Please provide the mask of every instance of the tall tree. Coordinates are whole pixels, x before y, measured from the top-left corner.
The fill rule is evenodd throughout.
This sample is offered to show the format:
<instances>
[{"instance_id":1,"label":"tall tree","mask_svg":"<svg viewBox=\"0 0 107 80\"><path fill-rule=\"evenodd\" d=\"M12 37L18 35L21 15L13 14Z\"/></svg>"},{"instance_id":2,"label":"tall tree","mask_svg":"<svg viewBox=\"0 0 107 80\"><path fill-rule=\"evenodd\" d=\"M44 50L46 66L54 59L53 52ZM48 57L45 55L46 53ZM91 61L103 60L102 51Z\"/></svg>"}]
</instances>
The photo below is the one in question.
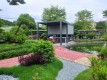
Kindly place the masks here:
<instances>
[{"instance_id":1,"label":"tall tree","mask_svg":"<svg viewBox=\"0 0 107 80\"><path fill-rule=\"evenodd\" d=\"M64 8L61 8L57 6L51 6L51 8L44 8L43 14L42 17L42 21L60 21L58 20L66 21L66 13Z\"/></svg>"},{"instance_id":2,"label":"tall tree","mask_svg":"<svg viewBox=\"0 0 107 80\"><path fill-rule=\"evenodd\" d=\"M19 2L21 4L25 4L25 1L23 0L7 0L7 2L11 5L19 5Z\"/></svg>"},{"instance_id":3,"label":"tall tree","mask_svg":"<svg viewBox=\"0 0 107 80\"><path fill-rule=\"evenodd\" d=\"M35 23L34 18L33 18L28 14L21 14L17 20L17 24L19 25L22 24L26 24L24 25L28 26L29 29L34 29L36 27Z\"/></svg>"},{"instance_id":4,"label":"tall tree","mask_svg":"<svg viewBox=\"0 0 107 80\"><path fill-rule=\"evenodd\" d=\"M25 4L25 1L23 0L7 0L7 1L10 5L14 5ZM1 9L0 9L1 12L3 10Z\"/></svg>"},{"instance_id":5,"label":"tall tree","mask_svg":"<svg viewBox=\"0 0 107 80\"><path fill-rule=\"evenodd\" d=\"M106 17L107 17L107 10L103 11L103 16Z\"/></svg>"},{"instance_id":6,"label":"tall tree","mask_svg":"<svg viewBox=\"0 0 107 80\"><path fill-rule=\"evenodd\" d=\"M107 10L106 10L104 11L103 12L103 16L107 18ZM105 26L106 32L107 34L107 22Z\"/></svg>"},{"instance_id":7,"label":"tall tree","mask_svg":"<svg viewBox=\"0 0 107 80\"><path fill-rule=\"evenodd\" d=\"M74 25L74 27L80 30L91 29L93 29L92 25L93 19L92 20L93 15L92 15L91 11L86 10L82 10L78 12L77 11L76 17L76 21Z\"/></svg>"},{"instance_id":8,"label":"tall tree","mask_svg":"<svg viewBox=\"0 0 107 80\"><path fill-rule=\"evenodd\" d=\"M97 22L96 25L96 29L105 29L107 25L107 23L103 21L99 21L101 22Z\"/></svg>"}]
</instances>

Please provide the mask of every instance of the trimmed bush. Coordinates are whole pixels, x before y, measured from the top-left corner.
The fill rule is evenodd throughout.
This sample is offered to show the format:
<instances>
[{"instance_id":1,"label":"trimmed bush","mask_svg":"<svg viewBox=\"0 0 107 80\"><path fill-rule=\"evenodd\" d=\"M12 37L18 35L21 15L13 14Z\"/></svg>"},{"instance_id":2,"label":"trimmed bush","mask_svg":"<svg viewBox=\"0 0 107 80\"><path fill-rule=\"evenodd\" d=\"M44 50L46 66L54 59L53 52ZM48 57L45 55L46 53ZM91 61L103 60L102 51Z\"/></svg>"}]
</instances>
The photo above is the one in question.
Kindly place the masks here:
<instances>
[{"instance_id":1,"label":"trimmed bush","mask_svg":"<svg viewBox=\"0 0 107 80\"><path fill-rule=\"evenodd\" d=\"M40 37L40 39L47 40L47 36L46 33L43 33Z\"/></svg>"},{"instance_id":2,"label":"trimmed bush","mask_svg":"<svg viewBox=\"0 0 107 80\"><path fill-rule=\"evenodd\" d=\"M27 56L23 57L25 56L20 56L19 59L20 64L24 66L28 66L36 64L46 64L45 58L39 53L37 53Z\"/></svg>"},{"instance_id":3,"label":"trimmed bush","mask_svg":"<svg viewBox=\"0 0 107 80\"><path fill-rule=\"evenodd\" d=\"M26 54L28 54L32 52L31 47L32 44L30 43L26 44L26 43L22 44L3 44L5 45L2 44L0 48L0 59L1 59L9 58L19 56Z\"/></svg>"},{"instance_id":4,"label":"trimmed bush","mask_svg":"<svg viewBox=\"0 0 107 80\"><path fill-rule=\"evenodd\" d=\"M107 67L106 63L102 60L92 57L93 58L90 58L91 63L92 73L93 80L107 80Z\"/></svg>"},{"instance_id":5,"label":"trimmed bush","mask_svg":"<svg viewBox=\"0 0 107 80\"><path fill-rule=\"evenodd\" d=\"M107 80L107 66L102 66L99 70L98 74L97 72L97 78L99 78L95 80Z\"/></svg>"},{"instance_id":6,"label":"trimmed bush","mask_svg":"<svg viewBox=\"0 0 107 80\"><path fill-rule=\"evenodd\" d=\"M88 33L87 36L87 38L91 39L95 38L95 33Z\"/></svg>"},{"instance_id":7,"label":"trimmed bush","mask_svg":"<svg viewBox=\"0 0 107 80\"><path fill-rule=\"evenodd\" d=\"M4 38L5 42L14 43L21 43L25 42L26 38L27 39L26 35L22 34L20 35L16 35L9 32L5 32L4 34Z\"/></svg>"},{"instance_id":8,"label":"trimmed bush","mask_svg":"<svg viewBox=\"0 0 107 80\"><path fill-rule=\"evenodd\" d=\"M103 36L104 40L107 41L107 31Z\"/></svg>"},{"instance_id":9,"label":"trimmed bush","mask_svg":"<svg viewBox=\"0 0 107 80\"><path fill-rule=\"evenodd\" d=\"M11 30L10 29L10 33L15 34L18 28L18 26L13 26ZM23 29L20 27L18 33L17 31L17 35L20 35L25 34Z\"/></svg>"},{"instance_id":10,"label":"trimmed bush","mask_svg":"<svg viewBox=\"0 0 107 80\"><path fill-rule=\"evenodd\" d=\"M38 40L36 41L35 42L32 47L33 52L35 52L39 53L45 57L46 61L46 62L50 62L53 61L54 57L54 49L53 44L49 41Z\"/></svg>"},{"instance_id":11,"label":"trimmed bush","mask_svg":"<svg viewBox=\"0 0 107 80\"><path fill-rule=\"evenodd\" d=\"M24 55L29 53L32 52L31 49L27 48L23 48L21 49L17 49L4 52L1 52L0 55L0 59L2 59L14 57Z\"/></svg>"},{"instance_id":12,"label":"trimmed bush","mask_svg":"<svg viewBox=\"0 0 107 80\"><path fill-rule=\"evenodd\" d=\"M102 59L103 59L107 58L107 47L103 47L101 50L101 52L97 55Z\"/></svg>"}]
</instances>

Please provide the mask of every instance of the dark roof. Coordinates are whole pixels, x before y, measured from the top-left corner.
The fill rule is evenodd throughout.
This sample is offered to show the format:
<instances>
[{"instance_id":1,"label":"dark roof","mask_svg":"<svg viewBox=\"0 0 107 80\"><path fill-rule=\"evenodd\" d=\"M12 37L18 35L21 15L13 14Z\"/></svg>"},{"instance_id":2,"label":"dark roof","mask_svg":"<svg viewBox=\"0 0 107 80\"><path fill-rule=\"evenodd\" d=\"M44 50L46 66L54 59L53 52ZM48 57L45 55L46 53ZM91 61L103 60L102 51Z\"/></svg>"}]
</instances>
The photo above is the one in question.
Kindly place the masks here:
<instances>
[{"instance_id":1,"label":"dark roof","mask_svg":"<svg viewBox=\"0 0 107 80\"><path fill-rule=\"evenodd\" d=\"M67 25L68 24L72 25L72 24L65 21L48 21L46 22L38 22L39 24L50 25L60 25L60 22L62 22L62 25Z\"/></svg>"}]
</instances>

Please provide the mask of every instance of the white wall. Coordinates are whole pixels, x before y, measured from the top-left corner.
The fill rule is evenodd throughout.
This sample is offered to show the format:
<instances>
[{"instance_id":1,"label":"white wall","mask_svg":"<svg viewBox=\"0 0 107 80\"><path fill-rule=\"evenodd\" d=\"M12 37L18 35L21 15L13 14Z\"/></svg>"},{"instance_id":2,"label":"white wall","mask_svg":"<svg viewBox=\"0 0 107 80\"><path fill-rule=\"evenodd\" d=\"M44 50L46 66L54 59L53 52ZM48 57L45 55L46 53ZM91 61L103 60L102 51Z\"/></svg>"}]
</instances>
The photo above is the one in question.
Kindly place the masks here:
<instances>
[{"instance_id":1,"label":"white wall","mask_svg":"<svg viewBox=\"0 0 107 80\"><path fill-rule=\"evenodd\" d=\"M68 34L74 34L74 26L69 24L68 25Z\"/></svg>"},{"instance_id":2,"label":"white wall","mask_svg":"<svg viewBox=\"0 0 107 80\"><path fill-rule=\"evenodd\" d=\"M60 34L60 26L48 26L48 34ZM73 25L69 25L68 23L68 34L74 34L74 29ZM66 26L62 26L62 34L66 34Z\"/></svg>"}]
</instances>

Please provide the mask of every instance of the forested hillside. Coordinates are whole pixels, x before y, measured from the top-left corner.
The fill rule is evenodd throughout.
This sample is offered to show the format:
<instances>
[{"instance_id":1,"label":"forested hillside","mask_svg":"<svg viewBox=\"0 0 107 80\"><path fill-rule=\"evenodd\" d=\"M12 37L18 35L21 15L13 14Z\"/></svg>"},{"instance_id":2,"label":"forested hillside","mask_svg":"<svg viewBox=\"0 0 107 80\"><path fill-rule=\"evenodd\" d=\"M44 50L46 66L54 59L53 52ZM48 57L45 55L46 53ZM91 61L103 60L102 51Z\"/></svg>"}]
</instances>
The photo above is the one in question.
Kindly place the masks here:
<instances>
[{"instance_id":1,"label":"forested hillside","mask_svg":"<svg viewBox=\"0 0 107 80\"><path fill-rule=\"evenodd\" d=\"M1 27L6 26L13 26L14 24L14 23L7 20L1 19L0 17L0 26L3 26Z\"/></svg>"}]
</instances>

